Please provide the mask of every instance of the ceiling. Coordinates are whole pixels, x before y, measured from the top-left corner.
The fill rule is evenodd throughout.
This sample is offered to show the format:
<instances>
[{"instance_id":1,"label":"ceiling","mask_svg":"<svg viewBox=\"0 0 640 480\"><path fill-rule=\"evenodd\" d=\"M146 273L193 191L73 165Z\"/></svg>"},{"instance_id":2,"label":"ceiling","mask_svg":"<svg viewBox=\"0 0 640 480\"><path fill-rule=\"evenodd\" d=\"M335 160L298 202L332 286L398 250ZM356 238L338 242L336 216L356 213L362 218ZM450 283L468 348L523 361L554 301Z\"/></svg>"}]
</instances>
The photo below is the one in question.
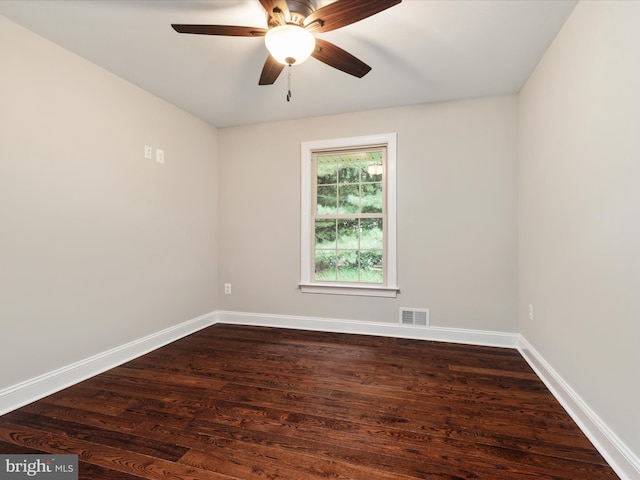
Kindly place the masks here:
<instances>
[{"instance_id":1,"label":"ceiling","mask_svg":"<svg viewBox=\"0 0 640 480\"><path fill-rule=\"evenodd\" d=\"M221 24L266 27L265 13L258 0L30 0L1 0L0 14L218 127L224 127L359 111L379 108L517 93L521 88L575 6L575 0L409 0L357 23L318 36L345 49L372 67L372 71L360 80L312 59L292 68L292 100L286 102L287 82L286 69L272 86L257 86L267 52L262 38L230 37L178 34L170 27L170 23ZM318 0L318 8L332 2Z\"/></svg>"}]
</instances>

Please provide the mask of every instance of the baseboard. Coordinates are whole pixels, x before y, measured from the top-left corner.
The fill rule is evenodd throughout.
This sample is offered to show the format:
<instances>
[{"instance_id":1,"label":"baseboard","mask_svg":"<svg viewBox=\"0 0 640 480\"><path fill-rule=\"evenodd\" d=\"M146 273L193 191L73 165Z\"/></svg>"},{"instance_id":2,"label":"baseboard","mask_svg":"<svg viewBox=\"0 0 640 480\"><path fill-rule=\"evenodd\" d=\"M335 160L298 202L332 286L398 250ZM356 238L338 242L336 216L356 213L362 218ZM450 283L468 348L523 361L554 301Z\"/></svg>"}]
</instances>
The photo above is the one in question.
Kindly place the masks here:
<instances>
[{"instance_id":1,"label":"baseboard","mask_svg":"<svg viewBox=\"0 0 640 480\"><path fill-rule=\"evenodd\" d=\"M624 480L633 480L640 479L640 460L571 387L533 347L524 337L520 336L518 350L541 379L613 469Z\"/></svg>"},{"instance_id":2,"label":"baseboard","mask_svg":"<svg viewBox=\"0 0 640 480\"><path fill-rule=\"evenodd\" d=\"M213 324L215 320L214 314L207 314L152 334L142 338L36 377L4 389L0 390L0 415L16 409L108 370Z\"/></svg>"},{"instance_id":3,"label":"baseboard","mask_svg":"<svg viewBox=\"0 0 640 480\"><path fill-rule=\"evenodd\" d=\"M519 334L466 329L435 327L424 327L391 323L369 322L353 320L312 317L235 312L227 311L219 311L215 313L217 323L224 323L271 327L343 333L392 337L468 344L509 348L517 348Z\"/></svg>"}]
</instances>

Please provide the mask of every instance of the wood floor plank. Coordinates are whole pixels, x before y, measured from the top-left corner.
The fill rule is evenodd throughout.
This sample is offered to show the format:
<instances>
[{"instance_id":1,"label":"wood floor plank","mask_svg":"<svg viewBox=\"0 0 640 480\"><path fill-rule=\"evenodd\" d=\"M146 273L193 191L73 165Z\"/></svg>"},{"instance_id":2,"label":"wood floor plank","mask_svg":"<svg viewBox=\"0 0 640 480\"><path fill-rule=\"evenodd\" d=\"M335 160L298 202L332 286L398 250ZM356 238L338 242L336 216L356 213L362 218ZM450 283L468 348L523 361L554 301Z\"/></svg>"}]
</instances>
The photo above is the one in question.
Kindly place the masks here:
<instances>
[{"instance_id":1,"label":"wood floor plank","mask_svg":"<svg viewBox=\"0 0 640 480\"><path fill-rule=\"evenodd\" d=\"M64 432L67 436L84 440L94 443L120 448L125 447L127 451L139 453L153 457L175 462L188 452L188 448L171 443L155 441L148 438L142 438L134 434L128 434L52 417L19 411L6 414L5 421L15 425L36 428L41 431L55 433Z\"/></svg>"},{"instance_id":2,"label":"wood floor plank","mask_svg":"<svg viewBox=\"0 0 640 480\"><path fill-rule=\"evenodd\" d=\"M328 478L378 480L403 479L606 480L618 478L516 350L411 340L232 325L215 325L32 404L0 417L0 453L79 453L80 479L102 480L180 479L184 480L259 479L313 479Z\"/></svg>"},{"instance_id":3,"label":"wood floor plank","mask_svg":"<svg viewBox=\"0 0 640 480\"><path fill-rule=\"evenodd\" d=\"M56 434L42 431L35 428L29 428L2 422L0 426L0 440L5 442L58 454L76 454L87 463L105 468L110 471L116 471L150 480L164 480L168 478L178 478L182 480L237 480L237 477L233 477L195 468L129 451L124 446L120 448L108 446L70 437L63 432Z\"/></svg>"}]
</instances>

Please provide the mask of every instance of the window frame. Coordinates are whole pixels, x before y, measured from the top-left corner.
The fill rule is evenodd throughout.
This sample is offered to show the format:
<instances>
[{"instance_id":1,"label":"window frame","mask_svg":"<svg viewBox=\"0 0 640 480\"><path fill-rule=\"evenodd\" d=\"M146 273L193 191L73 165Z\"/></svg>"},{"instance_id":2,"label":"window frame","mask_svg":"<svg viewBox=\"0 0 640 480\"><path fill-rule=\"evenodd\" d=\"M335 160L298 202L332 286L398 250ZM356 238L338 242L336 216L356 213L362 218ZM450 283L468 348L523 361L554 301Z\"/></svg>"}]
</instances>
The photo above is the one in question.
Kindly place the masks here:
<instances>
[{"instance_id":1,"label":"window frame","mask_svg":"<svg viewBox=\"0 0 640 480\"><path fill-rule=\"evenodd\" d=\"M392 133L311 141L301 142L301 280L299 286L303 293L312 293L388 297L396 297L399 290L397 282L396 197L397 133ZM385 240L385 283L381 284L343 282L318 282L312 280L313 224L312 208L314 195L313 189L312 162L313 154L318 152L349 149L359 149L376 146L386 146L386 166L383 179L385 185L386 207Z\"/></svg>"}]
</instances>

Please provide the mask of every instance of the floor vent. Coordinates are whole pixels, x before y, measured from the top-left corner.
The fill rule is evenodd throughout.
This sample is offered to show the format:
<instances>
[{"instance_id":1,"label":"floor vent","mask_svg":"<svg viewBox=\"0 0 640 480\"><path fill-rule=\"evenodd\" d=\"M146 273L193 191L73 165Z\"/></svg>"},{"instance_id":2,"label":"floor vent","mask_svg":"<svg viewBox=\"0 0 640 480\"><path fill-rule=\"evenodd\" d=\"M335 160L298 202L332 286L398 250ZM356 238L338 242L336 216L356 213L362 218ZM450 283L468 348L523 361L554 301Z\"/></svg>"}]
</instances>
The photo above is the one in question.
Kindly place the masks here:
<instances>
[{"instance_id":1,"label":"floor vent","mask_svg":"<svg viewBox=\"0 0 640 480\"><path fill-rule=\"evenodd\" d=\"M429 326L429 309L401 308L400 309L400 324L407 325L425 326Z\"/></svg>"}]
</instances>

